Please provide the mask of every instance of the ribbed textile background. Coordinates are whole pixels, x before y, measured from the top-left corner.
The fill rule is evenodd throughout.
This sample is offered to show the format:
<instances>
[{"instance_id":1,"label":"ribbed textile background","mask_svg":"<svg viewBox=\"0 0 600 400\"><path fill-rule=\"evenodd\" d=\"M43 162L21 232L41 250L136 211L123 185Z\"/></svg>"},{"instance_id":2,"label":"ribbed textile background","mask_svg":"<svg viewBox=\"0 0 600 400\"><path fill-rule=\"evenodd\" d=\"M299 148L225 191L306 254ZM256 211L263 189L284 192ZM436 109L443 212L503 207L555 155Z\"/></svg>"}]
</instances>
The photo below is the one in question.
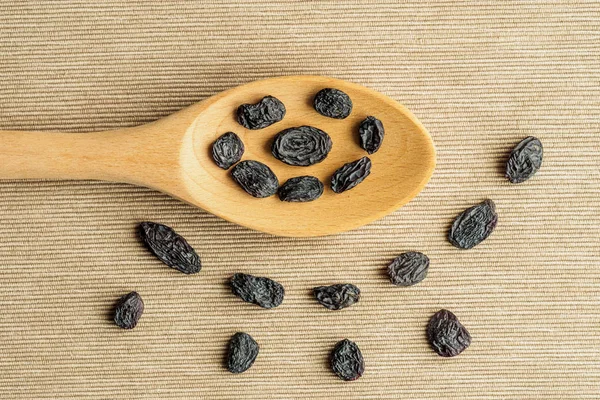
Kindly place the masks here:
<instances>
[{"instance_id":1,"label":"ribbed textile background","mask_svg":"<svg viewBox=\"0 0 600 400\"><path fill-rule=\"evenodd\" d=\"M410 108L430 131L438 149L438 166L429 185L416 199L394 214L361 229L329 238L301 239L273 237L241 228L152 190L113 183L50 181L0 181L0 398L5 399L579 399L600 399L600 4L597 0L409 1L388 0L272 1L6 0L0 3L0 129L47 130L82 132L137 125L151 121L231 87L257 79L288 74L321 74L354 81L385 93ZM203 257L203 271L188 277L160 264L140 245L135 228L142 219L166 223L184 235ZM500 217L498 228L485 243L469 251L456 250L446 240L446 231L457 212L486 198L495 200ZM439 357L426 345L425 328L428 318L441 307L454 311L474 336L471 348L452 360ZM226 280L236 271L274 278L287 287L284 305L267 311L241 302L230 293ZM511 148L529 134L539 137L545 145L544 164L536 177L521 185L510 185L503 177L503 165ZM397 254L410 250L420 250L431 257L430 275L420 285L402 289L389 284L384 268ZM328 354L338 340L348 337L358 343L366 360L365 376L348 384L337 379L328 368ZM242 375L229 374L222 365L228 339L236 331L247 331L260 343L261 351L254 367ZM362 301L351 308L333 313L316 304L310 293L313 286L349 281L362 288ZM114 326L109 313L119 296L136 289L145 299L146 311L135 331L123 331Z\"/></svg>"}]
</instances>

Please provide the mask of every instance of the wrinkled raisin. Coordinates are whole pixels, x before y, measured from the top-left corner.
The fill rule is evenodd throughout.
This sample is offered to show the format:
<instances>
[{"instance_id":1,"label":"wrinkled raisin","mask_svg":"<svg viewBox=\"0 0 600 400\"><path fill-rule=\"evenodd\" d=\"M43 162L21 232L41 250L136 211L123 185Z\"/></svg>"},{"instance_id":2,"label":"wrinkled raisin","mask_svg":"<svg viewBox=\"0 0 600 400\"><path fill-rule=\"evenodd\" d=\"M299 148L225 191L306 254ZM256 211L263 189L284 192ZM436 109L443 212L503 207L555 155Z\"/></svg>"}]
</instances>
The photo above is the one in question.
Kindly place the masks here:
<instances>
[{"instance_id":1,"label":"wrinkled raisin","mask_svg":"<svg viewBox=\"0 0 600 400\"><path fill-rule=\"evenodd\" d=\"M419 252L406 252L397 257L388 267L388 273L393 284L399 286L412 286L424 280L427 274L430 261L428 257L424 254Z\"/></svg>"},{"instance_id":2,"label":"wrinkled raisin","mask_svg":"<svg viewBox=\"0 0 600 400\"><path fill-rule=\"evenodd\" d=\"M334 173L331 180L331 188L336 193L340 193L353 188L364 180L370 174L371 168L371 161L368 157L364 157L356 161L345 164Z\"/></svg>"},{"instance_id":3,"label":"wrinkled raisin","mask_svg":"<svg viewBox=\"0 0 600 400\"><path fill-rule=\"evenodd\" d=\"M195 251L187 242L184 238L179 235L171 228L165 225L152 222L142 222L139 226L139 231L141 239L148 249L161 261L168 266L186 274L195 274L201 270L201 262L199 257Z\"/></svg>"},{"instance_id":4,"label":"wrinkled raisin","mask_svg":"<svg viewBox=\"0 0 600 400\"><path fill-rule=\"evenodd\" d=\"M321 162L326 158L332 147L332 142L330 136L325 132L317 128L309 126L301 126L283 130L277 134L272 145L272 153L275 158L289 165L296 166L309 166Z\"/></svg>"},{"instance_id":5,"label":"wrinkled raisin","mask_svg":"<svg viewBox=\"0 0 600 400\"><path fill-rule=\"evenodd\" d=\"M133 329L137 324L144 311L144 304L141 297L137 292L133 291L125 295L120 298L115 309L114 318L114 322L120 327L124 329Z\"/></svg>"},{"instance_id":6,"label":"wrinkled raisin","mask_svg":"<svg viewBox=\"0 0 600 400\"><path fill-rule=\"evenodd\" d=\"M352 284L334 284L336 285L316 287L313 289L316 300L323 306L331 310L339 310L350 306L356 303L360 300L360 292L359 288Z\"/></svg>"},{"instance_id":7,"label":"wrinkled raisin","mask_svg":"<svg viewBox=\"0 0 600 400\"><path fill-rule=\"evenodd\" d=\"M463 249L469 249L477 245L487 238L493 231L497 223L498 216L495 210L495 203L491 200L486 200L481 203L469 208L460 214L455 220L449 232L449 240L455 247Z\"/></svg>"},{"instance_id":8,"label":"wrinkled raisin","mask_svg":"<svg viewBox=\"0 0 600 400\"><path fill-rule=\"evenodd\" d=\"M233 165L240 161L245 150L244 145L240 138L233 132L227 132L221 136L213 143L212 150L212 155L215 162L221 169L228 169Z\"/></svg>"},{"instance_id":9,"label":"wrinkled raisin","mask_svg":"<svg viewBox=\"0 0 600 400\"><path fill-rule=\"evenodd\" d=\"M286 113L286 109L283 103L273 96L266 96L257 103L255 104L243 104L238 107L237 112L237 119L239 123L246 128L254 130L262 129L282 120Z\"/></svg>"},{"instance_id":10,"label":"wrinkled raisin","mask_svg":"<svg viewBox=\"0 0 600 400\"><path fill-rule=\"evenodd\" d=\"M235 373L241 373L249 369L253 364L256 359L259 352L259 345L248 333L238 332L230 339L228 349L227 367L230 372Z\"/></svg>"},{"instance_id":11,"label":"wrinkled raisin","mask_svg":"<svg viewBox=\"0 0 600 400\"><path fill-rule=\"evenodd\" d=\"M357 344L347 339L345 339L337 343L331 355L331 367L333 372L337 374L340 379L347 381L352 381L361 377L364 372L364 360L361 352Z\"/></svg>"},{"instance_id":12,"label":"wrinkled raisin","mask_svg":"<svg viewBox=\"0 0 600 400\"><path fill-rule=\"evenodd\" d=\"M353 105L349 96L345 93L339 90L331 88L327 88L319 91L314 98L314 107L316 111L325 116L338 119L343 119L349 116L352 110Z\"/></svg>"},{"instance_id":13,"label":"wrinkled raisin","mask_svg":"<svg viewBox=\"0 0 600 400\"><path fill-rule=\"evenodd\" d=\"M447 310L442 309L433 315L430 320L427 327L427 334L428 340L433 350L439 355L443 357L452 357L456 356L468 348L471 343L471 336L465 327L461 324L453 313Z\"/></svg>"},{"instance_id":14,"label":"wrinkled raisin","mask_svg":"<svg viewBox=\"0 0 600 400\"><path fill-rule=\"evenodd\" d=\"M530 136L521 141L512 151L506 166L506 176L511 183L521 183L527 180L533 176L541 166L543 157L543 147L541 142L537 138Z\"/></svg>"},{"instance_id":15,"label":"wrinkled raisin","mask_svg":"<svg viewBox=\"0 0 600 400\"><path fill-rule=\"evenodd\" d=\"M369 153L367 154L372 154L378 151L381 145L384 138L384 128L382 122L378 119L372 116L368 116L365 120L362 121L359 127L359 131L360 143L361 147Z\"/></svg>"},{"instance_id":16,"label":"wrinkled raisin","mask_svg":"<svg viewBox=\"0 0 600 400\"><path fill-rule=\"evenodd\" d=\"M234 294L247 302L256 304L264 308L273 308L279 306L283 300L285 292L283 286L277 282L265 277L257 277L247 274L237 273L231 278L230 285Z\"/></svg>"},{"instance_id":17,"label":"wrinkled raisin","mask_svg":"<svg viewBox=\"0 0 600 400\"><path fill-rule=\"evenodd\" d=\"M288 180L280 187L278 192L279 194L280 200L288 202L307 202L315 200L323 194L324 186L316 177L308 176L302 176L298 177L295 177Z\"/></svg>"},{"instance_id":18,"label":"wrinkled raisin","mask_svg":"<svg viewBox=\"0 0 600 400\"><path fill-rule=\"evenodd\" d=\"M279 185L278 179L270 168L264 164L257 161L248 160L240 162L232 169L231 173L234 180L249 194L257 198L263 198L268 197L276 193Z\"/></svg>"}]
</instances>

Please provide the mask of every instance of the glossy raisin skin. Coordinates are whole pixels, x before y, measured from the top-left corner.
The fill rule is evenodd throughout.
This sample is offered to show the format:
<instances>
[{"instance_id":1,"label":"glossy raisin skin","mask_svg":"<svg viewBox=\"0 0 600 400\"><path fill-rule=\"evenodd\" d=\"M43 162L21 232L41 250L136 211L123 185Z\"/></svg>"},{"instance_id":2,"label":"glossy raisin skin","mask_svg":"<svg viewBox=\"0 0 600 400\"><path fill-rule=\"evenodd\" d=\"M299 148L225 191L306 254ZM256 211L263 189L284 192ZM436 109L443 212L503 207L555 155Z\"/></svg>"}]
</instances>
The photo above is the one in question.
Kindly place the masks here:
<instances>
[{"instance_id":1,"label":"glossy raisin skin","mask_svg":"<svg viewBox=\"0 0 600 400\"><path fill-rule=\"evenodd\" d=\"M284 183L278 190L279 197L281 201L292 202L307 202L314 201L322 195L324 190L324 185L316 177L310 176L302 176L291 178Z\"/></svg>"},{"instance_id":2,"label":"glossy raisin skin","mask_svg":"<svg viewBox=\"0 0 600 400\"><path fill-rule=\"evenodd\" d=\"M331 179L331 188L336 193L340 193L353 188L360 183L367 177L369 176L371 169L371 161L368 157L364 157L356 161L345 164L334 173Z\"/></svg>"},{"instance_id":3,"label":"glossy raisin skin","mask_svg":"<svg viewBox=\"0 0 600 400\"><path fill-rule=\"evenodd\" d=\"M259 345L248 333L238 332L229 340L227 363L227 369L232 373L238 374L246 371L252 366L258 355L259 351Z\"/></svg>"},{"instance_id":4,"label":"glossy raisin skin","mask_svg":"<svg viewBox=\"0 0 600 400\"><path fill-rule=\"evenodd\" d=\"M349 96L345 93L339 90L331 88L326 88L319 91L314 98L314 107L317 112L327 117L338 119L345 119L351 114L353 105Z\"/></svg>"},{"instance_id":5,"label":"glossy raisin skin","mask_svg":"<svg viewBox=\"0 0 600 400\"><path fill-rule=\"evenodd\" d=\"M345 381L353 381L359 378L363 375L365 366L362 354L358 346L353 342L347 339L345 339L337 343L331 355L330 361L333 372L341 379Z\"/></svg>"},{"instance_id":6,"label":"glossy raisin skin","mask_svg":"<svg viewBox=\"0 0 600 400\"><path fill-rule=\"evenodd\" d=\"M336 285L316 287L313 290L316 300L325 307L331 310L339 310L350 306L356 303L360 300L360 289L352 284L334 284Z\"/></svg>"},{"instance_id":7,"label":"glossy raisin skin","mask_svg":"<svg viewBox=\"0 0 600 400\"><path fill-rule=\"evenodd\" d=\"M116 305L114 315L114 321L116 325L124 329L133 329L137 324L144 311L144 304L142 298L137 292L133 291L121 297Z\"/></svg>"},{"instance_id":8,"label":"glossy raisin skin","mask_svg":"<svg viewBox=\"0 0 600 400\"><path fill-rule=\"evenodd\" d=\"M270 168L264 164L257 161L247 160L239 163L232 169L231 173L234 180L241 188L254 197L259 198L265 198L274 195L277 191L279 184L279 182L276 176Z\"/></svg>"},{"instance_id":9,"label":"glossy raisin skin","mask_svg":"<svg viewBox=\"0 0 600 400\"><path fill-rule=\"evenodd\" d=\"M262 129L282 120L286 113L286 109L283 103L273 96L266 96L257 103L255 104L243 104L238 107L237 112L237 117L238 123L248 129L255 130Z\"/></svg>"},{"instance_id":10,"label":"glossy raisin skin","mask_svg":"<svg viewBox=\"0 0 600 400\"><path fill-rule=\"evenodd\" d=\"M229 282L233 293L244 301L249 303L253 303L268 309L277 307L282 303L285 294L284 287L276 281L263 277L258 277L247 274L239 273L235 273Z\"/></svg>"},{"instance_id":11,"label":"glossy raisin skin","mask_svg":"<svg viewBox=\"0 0 600 400\"><path fill-rule=\"evenodd\" d=\"M362 121L359 127L359 131L360 145L368 154L372 154L378 151L384 139L384 126L380 120L372 116L368 116L365 120Z\"/></svg>"},{"instance_id":12,"label":"glossy raisin skin","mask_svg":"<svg viewBox=\"0 0 600 400\"><path fill-rule=\"evenodd\" d=\"M229 168L241 160L245 150L244 145L240 138L233 132L227 132L219 137L213 144L212 149L212 155L216 165L225 170Z\"/></svg>"},{"instance_id":13,"label":"glossy raisin skin","mask_svg":"<svg viewBox=\"0 0 600 400\"><path fill-rule=\"evenodd\" d=\"M201 262L199 256L183 237L178 234L171 228L165 225L152 222L142 222L139 226L139 230L140 238L149 250L161 261L168 266L186 274L193 274L198 273L201 269Z\"/></svg>"},{"instance_id":14,"label":"glossy raisin skin","mask_svg":"<svg viewBox=\"0 0 600 400\"><path fill-rule=\"evenodd\" d=\"M524 182L533 176L538 171L541 166L543 157L543 146L539 139L532 136L530 136L521 141L512 151L506 166L506 176L510 182L515 184Z\"/></svg>"},{"instance_id":15,"label":"glossy raisin skin","mask_svg":"<svg viewBox=\"0 0 600 400\"><path fill-rule=\"evenodd\" d=\"M461 324L453 313L447 310L443 309L433 315L430 320L427 327L427 338L433 350L439 355L443 357L452 357L456 356L465 350L471 343L471 336L465 327Z\"/></svg>"},{"instance_id":16,"label":"glossy raisin skin","mask_svg":"<svg viewBox=\"0 0 600 400\"><path fill-rule=\"evenodd\" d=\"M498 216L495 210L495 205L493 201L488 199L481 203L467 209L456 218L449 232L449 241L456 247L462 249L471 249L486 239L493 231L497 224Z\"/></svg>"},{"instance_id":17,"label":"glossy raisin skin","mask_svg":"<svg viewBox=\"0 0 600 400\"><path fill-rule=\"evenodd\" d=\"M275 158L289 165L296 166L309 166L323 161L329 153L332 147L332 141L330 136L325 132L317 128L309 126L300 126L283 130L277 134L272 145L272 153Z\"/></svg>"},{"instance_id":18,"label":"glossy raisin skin","mask_svg":"<svg viewBox=\"0 0 600 400\"><path fill-rule=\"evenodd\" d=\"M425 254L418 252L406 252L397 257L388 267L388 274L392 283L398 286L412 286L424 280L427 275L430 262L429 258Z\"/></svg>"}]
</instances>

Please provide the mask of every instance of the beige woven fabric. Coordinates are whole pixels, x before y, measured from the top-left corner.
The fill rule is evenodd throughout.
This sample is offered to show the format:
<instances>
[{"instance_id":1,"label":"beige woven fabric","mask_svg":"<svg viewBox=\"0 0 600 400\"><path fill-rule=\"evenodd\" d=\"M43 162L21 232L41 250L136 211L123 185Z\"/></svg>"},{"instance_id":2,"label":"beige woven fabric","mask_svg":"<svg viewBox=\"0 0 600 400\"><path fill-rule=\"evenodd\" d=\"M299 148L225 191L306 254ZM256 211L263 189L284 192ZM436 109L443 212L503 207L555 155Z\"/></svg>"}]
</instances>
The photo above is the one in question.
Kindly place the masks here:
<instances>
[{"instance_id":1,"label":"beige woven fabric","mask_svg":"<svg viewBox=\"0 0 600 400\"><path fill-rule=\"evenodd\" d=\"M409 107L431 132L438 150L438 167L429 185L415 200L394 214L364 228L334 237L310 239L276 238L241 228L156 192L126 185L94 182L0 181L0 399L600 399L600 3L596 0L410 1L388 0L273 1L5 0L0 5L0 128L81 132L129 126L151 121L231 87L257 79L286 74L320 74L354 81L385 93ZM160 264L139 243L134 229L141 220L154 220L173 226L197 248L203 259L203 271L187 277ZM487 197L495 199L500 217L498 228L485 243L470 251L458 251L445 240L446 231L457 212ZM427 347L424 331L429 315L443 307L454 311L473 334L472 347L455 359L441 359ZM286 286L285 304L275 310L262 310L231 296L226 279L237 271L272 277ZM543 167L531 181L517 186L506 183L502 167L512 146L528 135L538 136L546 147ZM406 250L421 250L431 257L430 275L419 285L405 289L393 287L386 279L385 266L393 257ZM359 343L366 361L366 374L357 382L341 382L328 370L328 352L345 336ZM254 367L242 375L232 375L222 367L227 340L236 331L247 331L260 343L261 351ZM362 302L342 312L328 312L311 298L312 286L349 281L363 289ZM111 323L110 312L117 298L132 289L141 292L147 308L136 330L124 332Z\"/></svg>"}]
</instances>

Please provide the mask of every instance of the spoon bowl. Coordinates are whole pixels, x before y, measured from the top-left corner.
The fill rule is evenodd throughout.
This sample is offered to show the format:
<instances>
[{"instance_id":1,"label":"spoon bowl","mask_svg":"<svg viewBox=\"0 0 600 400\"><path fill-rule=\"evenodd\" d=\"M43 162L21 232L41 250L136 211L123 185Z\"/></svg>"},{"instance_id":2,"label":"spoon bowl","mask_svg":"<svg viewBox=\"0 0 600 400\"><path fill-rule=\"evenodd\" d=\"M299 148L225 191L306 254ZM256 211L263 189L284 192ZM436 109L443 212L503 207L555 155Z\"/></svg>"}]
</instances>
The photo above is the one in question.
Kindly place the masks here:
<instances>
[{"instance_id":1,"label":"spoon bowl","mask_svg":"<svg viewBox=\"0 0 600 400\"><path fill-rule=\"evenodd\" d=\"M261 80L228 90L153 123L114 131L80 134L0 131L0 178L97 179L124 182L155 188L225 219L250 228L276 235L297 237L330 235L359 227L391 213L415 197L429 180L435 167L435 151L431 137L420 123L406 108L383 94L353 83L321 76L292 76ZM227 131L235 132L242 140L246 149L242 160L256 160L268 165L278 177L280 184L295 176L311 175L320 179L326 187L323 195L313 202L299 203L282 202L276 195L261 199L250 196L233 181L231 173L218 167L211 157L212 142ZM290 166L274 158L271 153L271 145L275 135L286 128L310 124L326 132L332 137L333 147L326 160L308 167ZM385 137L379 151L369 156L372 162L371 174L354 188L338 195L330 189L330 177L342 165L368 155L359 145L358 126L369 114L381 120L385 128ZM255 103L268 94L284 102L287 111L284 119L264 129L249 130L237 123L236 109L242 103ZM327 87L343 90L353 101L353 112L345 119L332 119L317 113L312 105L314 94Z\"/></svg>"}]
</instances>

